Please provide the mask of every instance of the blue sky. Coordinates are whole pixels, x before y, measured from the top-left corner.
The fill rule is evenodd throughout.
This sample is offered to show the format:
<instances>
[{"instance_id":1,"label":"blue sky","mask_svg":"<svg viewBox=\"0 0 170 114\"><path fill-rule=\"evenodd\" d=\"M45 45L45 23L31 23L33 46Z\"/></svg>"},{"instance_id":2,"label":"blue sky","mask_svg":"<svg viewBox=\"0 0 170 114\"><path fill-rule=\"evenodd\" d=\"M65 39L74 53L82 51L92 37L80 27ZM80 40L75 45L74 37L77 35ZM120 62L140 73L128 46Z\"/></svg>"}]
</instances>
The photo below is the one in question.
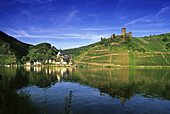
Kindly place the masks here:
<instances>
[{"instance_id":1,"label":"blue sky","mask_svg":"<svg viewBox=\"0 0 170 114\"><path fill-rule=\"evenodd\" d=\"M127 27L127 32L131 31L134 37L141 37L152 34L170 33L170 0L0 0L0 30L14 37L23 42L34 44L45 42L51 43L53 45L57 48L65 49L77 47L87 45L99 41L101 37L110 37L114 33L117 35L121 34L121 27Z\"/></svg>"}]
</instances>

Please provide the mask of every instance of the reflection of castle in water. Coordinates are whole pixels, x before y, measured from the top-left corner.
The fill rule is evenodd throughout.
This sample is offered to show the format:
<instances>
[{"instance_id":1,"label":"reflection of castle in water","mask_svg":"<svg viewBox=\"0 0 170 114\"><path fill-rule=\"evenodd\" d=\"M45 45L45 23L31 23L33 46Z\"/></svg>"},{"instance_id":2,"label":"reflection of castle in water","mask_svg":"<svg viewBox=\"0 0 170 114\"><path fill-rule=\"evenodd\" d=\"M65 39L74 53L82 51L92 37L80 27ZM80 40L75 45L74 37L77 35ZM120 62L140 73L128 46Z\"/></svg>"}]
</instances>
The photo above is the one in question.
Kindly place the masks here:
<instances>
[{"instance_id":1,"label":"reflection of castle in water","mask_svg":"<svg viewBox=\"0 0 170 114\"><path fill-rule=\"evenodd\" d=\"M91 86L99 89L100 91L100 95L105 95L102 93L105 93L109 95L114 98L120 99L121 105L124 105L125 102L129 100L130 100L133 95L130 90L126 88L131 88L131 80L130 80L131 78L129 74L129 69L127 68L104 69L92 68L94 69L89 69L85 71L81 71L81 72L78 70L74 71L80 75L81 82L85 82L86 84L91 85ZM86 74L90 74L91 75L86 75Z\"/></svg>"},{"instance_id":2,"label":"reflection of castle in water","mask_svg":"<svg viewBox=\"0 0 170 114\"><path fill-rule=\"evenodd\" d=\"M56 78L57 78L57 79L60 83L62 79L66 79L70 77L71 77L72 69L73 68L67 68L61 67L63 68L59 67L45 67L37 66L33 67L27 66L25 68L27 72L43 73L50 75L51 75Z\"/></svg>"}]
</instances>

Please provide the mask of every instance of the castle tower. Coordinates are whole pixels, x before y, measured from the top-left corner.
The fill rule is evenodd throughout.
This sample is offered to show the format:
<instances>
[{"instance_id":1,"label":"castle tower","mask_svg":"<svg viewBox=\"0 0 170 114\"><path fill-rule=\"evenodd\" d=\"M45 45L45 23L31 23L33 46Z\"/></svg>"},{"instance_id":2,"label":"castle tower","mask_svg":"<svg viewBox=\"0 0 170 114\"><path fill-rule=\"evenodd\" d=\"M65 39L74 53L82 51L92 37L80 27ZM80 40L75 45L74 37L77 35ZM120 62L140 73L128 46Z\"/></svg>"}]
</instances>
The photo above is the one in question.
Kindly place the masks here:
<instances>
[{"instance_id":1,"label":"castle tower","mask_svg":"<svg viewBox=\"0 0 170 114\"><path fill-rule=\"evenodd\" d=\"M132 32L129 32L129 36L131 39L132 35Z\"/></svg>"},{"instance_id":2,"label":"castle tower","mask_svg":"<svg viewBox=\"0 0 170 114\"><path fill-rule=\"evenodd\" d=\"M122 35L125 36L126 34L126 28L122 28Z\"/></svg>"},{"instance_id":3,"label":"castle tower","mask_svg":"<svg viewBox=\"0 0 170 114\"><path fill-rule=\"evenodd\" d=\"M111 38L114 38L115 36L115 34L113 34L112 33Z\"/></svg>"}]
</instances>

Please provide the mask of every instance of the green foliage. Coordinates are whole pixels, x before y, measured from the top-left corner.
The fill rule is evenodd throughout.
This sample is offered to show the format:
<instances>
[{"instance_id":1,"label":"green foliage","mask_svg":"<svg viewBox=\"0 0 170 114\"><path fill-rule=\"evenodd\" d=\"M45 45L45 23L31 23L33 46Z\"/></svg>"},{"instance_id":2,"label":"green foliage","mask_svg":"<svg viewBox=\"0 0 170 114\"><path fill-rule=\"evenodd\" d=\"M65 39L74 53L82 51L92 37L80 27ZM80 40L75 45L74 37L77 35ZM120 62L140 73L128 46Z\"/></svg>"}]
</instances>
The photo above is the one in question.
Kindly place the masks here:
<instances>
[{"instance_id":1,"label":"green foliage","mask_svg":"<svg viewBox=\"0 0 170 114\"><path fill-rule=\"evenodd\" d=\"M78 63L77 65L81 66L84 65L89 65L86 63Z\"/></svg>"},{"instance_id":2,"label":"green foliage","mask_svg":"<svg viewBox=\"0 0 170 114\"><path fill-rule=\"evenodd\" d=\"M170 63L170 54L166 53L168 54L164 54L165 57L168 62Z\"/></svg>"},{"instance_id":3,"label":"green foliage","mask_svg":"<svg viewBox=\"0 0 170 114\"><path fill-rule=\"evenodd\" d=\"M4 56L0 56L0 64L16 64L17 62L17 60L15 56L7 55L2 55Z\"/></svg>"},{"instance_id":4,"label":"green foliage","mask_svg":"<svg viewBox=\"0 0 170 114\"><path fill-rule=\"evenodd\" d=\"M36 114L40 113L40 109L41 110L37 105L36 107L35 103L30 100L30 94L26 91L20 91L18 94L14 91L8 91L6 92L0 93L0 113L3 114L34 114L32 113Z\"/></svg>"},{"instance_id":5,"label":"green foliage","mask_svg":"<svg viewBox=\"0 0 170 114\"><path fill-rule=\"evenodd\" d=\"M51 44L47 43L40 43L40 44L33 46L30 47L30 49L50 49L51 48Z\"/></svg>"},{"instance_id":6,"label":"green foliage","mask_svg":"<svg viewBox=\"0 0 170 114\"><path fill-rule=\"evenodd\" d=\"M136 65L144 65L142 66L147 65L145 66L150 65L150 66L155 65L170 65L170 64L166 62L166 61L162 55L163 54L157 53L159 54L150 54L152 53L148 54L142 54L144 55L138 54L136 52L135 56L135 60L134 58Z\"/></svg>"},{"instance_id":7,"label":"green foliage","mask_svg":"<svg viewBox=\"0 0 170 114\"><path fill-rule=\"evenodd\" d=\"M28 48L32 45L24 43L23 43L14 38L10 36L9 36L1 31L0 32L0 54L2 54L2 56L6 57L7 55L7 58L2 60L4 60L3 62L1 59L0 64L7 64L19 62L22 57L27 55L28 51ZM16 56L13 58L17 59L15 61L10 59L10 58L14 57L12 56Z\"/></svg>"},{"instance_id":8,"label":"green foliage","mask_svg":"<svg viewBox=\"0 0 170 114\"><path fill-rule=\"evenodd\" d=\"M131 66L135 66L135 60L133 52L129 52L129 65Z\"/></svg>"},{"instance_id":9,"label":"green foliage","mask_svg":"<svg viewBox=\"0 0 170 114\"><path fill-rule=\"evenodd\" d=\"M110 63L106 60L109 60L109 56L102 56L104 57L99 57L87 59L84 59L81 61L85 62L89 62L102 63Z\"/></svg>"},{"instance_id":10,"label":"green foliage","mask_svg":"<svg viewBox=\"0 0 170 114\"><path fill-rule=\"evenodd\" d=\"M63 50L63 52L71 54L74 56L75 55L79 55L86 51L87 51L91 48L94 47L94 44L90 44L90 45L77 48L69 49Z\"/></svg>"},{"instance_id":11,"label":"green foliage","mask_svg":"<svg viewBox=\"0 0 170 114\"><path fill-rule=\"evenodd\" d=\"M125 42L130 42L130 40L131 42L130 37L125 37Z\"/></svg>"},{"instance_id":12,"label":"green foliage","mask_svg":"<svg viewBox=\"0 0 170 114\"><path fill-rule=\"evenodd\" d=\"M86 56L97 56L109 54L109 52L102 52L98 51L100 52L90 53L86 54Z\"/></svg>"},{"instance_id":13,"label":"green foliage","mask_svg":"<svg viewBox=\"0 0 170 114\"><path fill-rule=\"evenodd\" d=\"M168 48L170 48L170 43L167 43L166 46Z\"/></svg>"},{"instance_id":14,"label":"green foliage","mask_svg":"<svg viewBox=\"0 0 170 114\"><path fill-rule=\"evenodd\" d=\"M5 42L2 46L2 48L9 49L10 49L10 44L6 43Z\"/></svg>"},{"instance_id":15,"label":"green foliage","mask_svg":"<svg viewBox=\"0 0 170 114\"><path fill-rule=\"evenodd\" d=\"M73 91L70 91L68 96L66 96L65 101L65 110L64 114L70 114L70 109L72 100L72 96L74 95L72 95Z\"/></svg>"},{"instance_id":16,"label":"green foliage","mask_svg":"<svg viewBox=\"0 0 170 114\"><path fill-rule=\"evenodd\" d=\"M167 37L165 37L161 40L164 42L168 41Z\"/></svg>"},{"instance_id":17,"label":"green foliage","mask_svg":"<svg viewBox=\"0 0 170 114\"><path fill-rule=\"evenodd\" d=\"M48 59L55 59L57 54L58 53L56 48L55 47L51 47L51 44L46 43L43 43L30 47L28 55L27 56L31 59L29 60L33 60Z\"/></svg>"},{"instance_id":18,"label":"green foliage","mask_svg":"<svg viewBox=\"0 0 170 114\"><path fill-rule=\"evenodd\" d=\"M25 62L29 60L29 57L25 56L23 56L21 60L22 62L23 63L27 63Z\"/></svg>"}]
</instances>

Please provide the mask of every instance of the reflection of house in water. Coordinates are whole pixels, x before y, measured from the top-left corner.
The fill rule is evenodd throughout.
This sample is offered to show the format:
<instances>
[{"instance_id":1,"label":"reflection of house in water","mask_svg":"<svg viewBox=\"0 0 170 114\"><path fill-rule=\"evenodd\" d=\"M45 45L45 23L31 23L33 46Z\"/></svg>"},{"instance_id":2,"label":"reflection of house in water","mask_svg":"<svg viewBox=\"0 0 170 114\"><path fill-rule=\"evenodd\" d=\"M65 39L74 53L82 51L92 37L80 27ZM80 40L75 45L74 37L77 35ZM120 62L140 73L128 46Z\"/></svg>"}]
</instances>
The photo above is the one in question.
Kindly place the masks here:
<instances>
[{"instance_id":1,"label":"reflection of house in water","mask_svg":"<svg viewBox=\"0 0 170 114\"><path fill-rule=\"evenodd\" d=\"M63 78L66 79L70 77L72 72L72 68L57 67L44 67L36 66L32 67L28 66L25 66L25 68L27 72L32 72L30 71L40 73L45 73L49 75L50 76L51 74L51 79L52 77L55 81L57 79L59 83L60 81L61 83L61 81Z\"/></svg>"},{"instance_id":2,"label":"reflection of house in water","mask_svg":"<svg viewBox=\"0 0 170 114\"><path fill-rule=\"evenodd\" d=\"M56 75L57 80L58 80L60 83L63 78L67 78L71 76L72 68L67 68L55 67L51 67L49 68L45 68L45 73L51 75Z\"/></svg>"},{"instance_id":3,"label":"reflection of house in water","mask_svg":"<svg viewBox=\"0 0 170 114\"><path fill-rule=\"evenodd\" d=\"M37 66L38 67L34 67L34 72L37 72L38 73L39 71L40 73L42 68Z\"/></svg>"},{"instance_id":4,"label":"reflection of house in water","mask_svg":"<svg viewBox=\"0 0 170 114\"><path fill-rule=\"evenodd\" d=\"M29 66L27 66L25 67L27 72L30 72L31 71L31 67Z\"/></svg>"},{"instance_id":5,"label":"reflection of house in water","mask_svg":"<svg viewBox=\"0 0 170 114\"><path fill-rule=\"evenodd\" d=\"M27 66L34 65L34 61L27 61L26 64Z\"/></svg>"},{"instance_id":6,"label":"reflection of house in water","mask_svg":"<svg viewBox=\"0 0 170 114\"><path fill-rule=\"evenodd\" d=\"M58 73L57 75L57 78L58 82L61 82L61 77Z\"/></svg>"}]
</instances>

